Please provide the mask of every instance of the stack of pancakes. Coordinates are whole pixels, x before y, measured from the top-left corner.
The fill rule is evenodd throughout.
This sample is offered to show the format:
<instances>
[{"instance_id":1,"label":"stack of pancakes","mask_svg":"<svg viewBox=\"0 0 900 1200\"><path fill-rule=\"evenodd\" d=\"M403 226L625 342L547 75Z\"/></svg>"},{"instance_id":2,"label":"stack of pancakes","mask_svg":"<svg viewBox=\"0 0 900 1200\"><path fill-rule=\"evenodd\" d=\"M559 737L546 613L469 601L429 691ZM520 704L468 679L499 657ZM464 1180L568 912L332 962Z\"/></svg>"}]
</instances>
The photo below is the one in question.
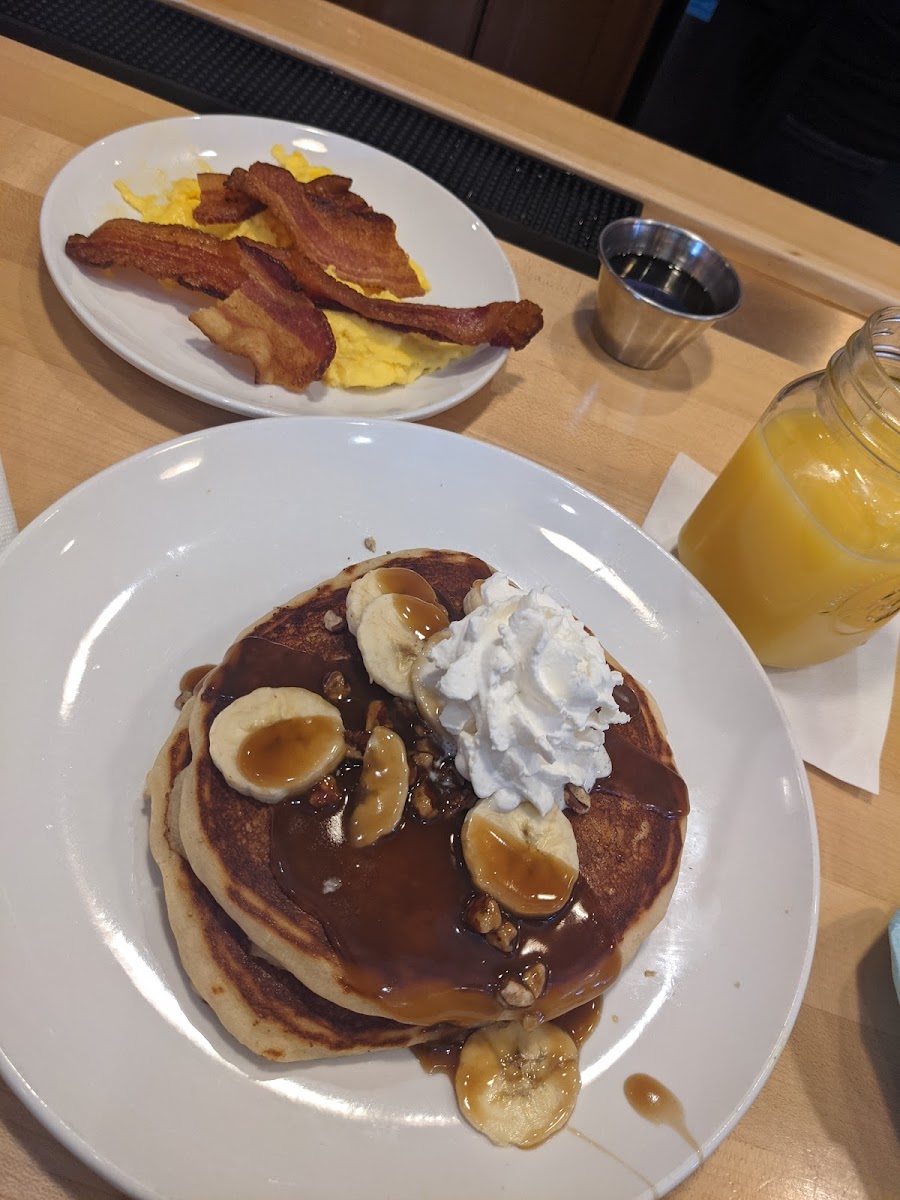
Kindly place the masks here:
<instances>
[{"instance_id":1,"label":"stack of pancakes","mask_svg":"<svg viewBox=\"0 0 900 1200\"><path fill-rule=\"evenodd\" d=\"M581 870L569 905L550 919L519 921L515 947L500 949L465 924L465 909L474 892L458 845L461 822L476 798L448 760L441 764L442 807L426 821L408 805L402 825L375 845L353 849L340 834L346 810L353 804L353 774L365 736L365 713L375 700L412 751L422 732L414 711L370 682L344 618L347 589L358 576L378 566L408 567L428 580L452 620L462 617L464 596L491 568L469 554L448 551L415 550L362 562L271 612L239 636L221 664L206 674L185 704L147 779L151 805L150 846L163 878L168 913L182 962L193 985L231 1034L257 1055L281 1062L406 1046L451 1037L458 1029L510 1017L498 997L499 983L539 960L547 967L547 985L532 1011L548 1020L592 999L610 984L666 910L677 875L686 824L687 798L653 700L626 672L615 698L631 719L606 731L613 773L595 786L587 812L570 812ZM209 730L214 719L231 701L260 687L302 687L325 694L325 679L338 670L348 685L340 704L350 750L336 777L345 780L340 806L318 810L304 797L268 806L230 789L209 755Z\"/></svg>"}]
</instances>

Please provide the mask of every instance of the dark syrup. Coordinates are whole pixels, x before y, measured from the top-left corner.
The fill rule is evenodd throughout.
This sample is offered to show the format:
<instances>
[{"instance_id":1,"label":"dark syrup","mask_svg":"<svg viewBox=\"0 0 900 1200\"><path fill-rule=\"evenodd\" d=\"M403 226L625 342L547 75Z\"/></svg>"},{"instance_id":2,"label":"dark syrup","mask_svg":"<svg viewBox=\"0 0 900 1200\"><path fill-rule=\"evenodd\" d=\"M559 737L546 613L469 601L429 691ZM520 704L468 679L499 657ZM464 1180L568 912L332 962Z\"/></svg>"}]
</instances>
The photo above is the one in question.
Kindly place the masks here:
<instances>
[{"instance_id":1,"label":"dark syrup","mask_svg":"<svg viewBox=\"0 0 900 1200\"><path fill-rule=\"evenodd\" d=\"M647 255L625 254L617 255L610 259L610 266L620 278L627 279L630 287L639 294L676 313L695 316L710 316L716 312L716 306L710 293L688 272L663 260Z\"/></svg>"}]
</instances>

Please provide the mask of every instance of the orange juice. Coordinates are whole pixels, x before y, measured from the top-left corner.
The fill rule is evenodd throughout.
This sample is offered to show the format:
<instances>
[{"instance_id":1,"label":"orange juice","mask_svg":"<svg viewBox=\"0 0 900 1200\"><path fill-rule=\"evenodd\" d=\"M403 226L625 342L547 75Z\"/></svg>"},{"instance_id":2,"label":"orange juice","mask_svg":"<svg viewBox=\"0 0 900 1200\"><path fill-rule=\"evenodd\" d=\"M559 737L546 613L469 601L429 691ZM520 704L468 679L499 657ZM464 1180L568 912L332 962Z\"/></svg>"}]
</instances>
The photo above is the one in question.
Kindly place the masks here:
<instances>
[{"instance_id":1,"label":"orange juice","mask_svg":"<svg viewBox=\"0 0 900 1200\"><path fill-rule=\"evenodd\" d=\"M881 429L882 417L876 412L864 413L858 426L846 419L826 419L821 405L804 403L780 411L777 402L750 434L681 531L678 556L732 617L762 662L769 666L796 667L827 660L862 643L900 608L900 474L877 455L891 431ZM817 390L823 375L799 381L795 387Z\"/></svg>"}]
</instances>

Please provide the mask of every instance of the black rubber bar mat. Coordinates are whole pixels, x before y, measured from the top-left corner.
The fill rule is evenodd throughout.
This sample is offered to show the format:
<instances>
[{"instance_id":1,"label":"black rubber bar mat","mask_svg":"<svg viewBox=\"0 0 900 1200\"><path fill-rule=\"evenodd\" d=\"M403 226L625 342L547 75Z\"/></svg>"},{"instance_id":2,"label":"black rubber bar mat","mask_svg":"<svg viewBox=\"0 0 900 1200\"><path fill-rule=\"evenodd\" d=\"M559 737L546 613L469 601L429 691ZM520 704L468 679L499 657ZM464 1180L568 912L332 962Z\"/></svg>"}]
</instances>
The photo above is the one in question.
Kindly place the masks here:
<instances>
[{"instance_id":1,"label":"black rubber bar mat","mask_svg":"<svg viewBox=\"0 0 900 1200\"><path fill-rule=\"evenodd\" d=\"M640 213L640 202L369 88L188 13L151 0L0 0L0 33L200 113L229 112L280 118L315 125L378 147L428 174L470 206L497 236L590 275L597 274L596 244L599 233L611 220Z\"/></svg>"}]
</instances>

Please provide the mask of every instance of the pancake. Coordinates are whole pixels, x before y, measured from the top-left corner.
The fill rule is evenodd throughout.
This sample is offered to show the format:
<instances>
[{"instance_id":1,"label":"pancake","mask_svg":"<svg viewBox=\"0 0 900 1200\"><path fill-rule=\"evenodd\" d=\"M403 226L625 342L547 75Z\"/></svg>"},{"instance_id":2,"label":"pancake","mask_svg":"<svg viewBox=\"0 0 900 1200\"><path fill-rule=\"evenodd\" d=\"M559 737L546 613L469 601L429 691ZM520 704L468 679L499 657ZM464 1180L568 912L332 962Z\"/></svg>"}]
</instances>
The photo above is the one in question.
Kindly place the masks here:
<instances>
[{"instance_id":1,"label":"pancake","mask_svg":"<svg viewBox=\"0 0 900 1200\"><path fill-rule=\"evenodd\" d=\"M150 847L162 875L168 915L184 969L197 993L208 1003L227 1031L255 1054L278 1063L411 1046L440 1037L445 1030L402 1025L337 1007L305 988L293 975L255 954L248 938L215 902L181 855L176 823L180 794L191 759L188 723L194 700L188 700L148 775L147 788L151 802Z\"/></svg>"},{"instance_id":2,"label":"pancake","mask_svg":"<svg viewBox=\"0 0 900 1200\"><path fill-rule=\"evenodd\" d=\"M462 600L474 582L492 573L485 562L457 551L412 550L359 563L268 614L240 636L222 663L204 679L188 720L193 761L181 794L179 832L191 869L245 935L310 990L341 1008L414 1025L480 1025L511 1015L500 996L501 984L542 963L547 983L531 1013L550 1019L594 998L609 986L665 912L676 880L688 812L687 790L678 774L662 720L649 694L626 672L615 698L632 719L606 731L613 774L595 785L586 813L567 812L575 833L581 870L569 904L552 918L516 920L516 944L501 948L467 927L463 914L474 892L459 849L459 830L475 795L448 763L442 764L442 808L434 820L422 820L411 812L392 835L359 851L343 841L341 811L318 812L304 797L267 806L232 791L211 760L208 731L217 714L236 698L265 685L302 687L322 693L325 676L339 669L351 693L340 705L347 730L363 731L367 706L376 699L386 704L391 723L410 746L417 738L415 713L368 680L354 637L332 615L342 616L350 583L377 566L409 567L429 581L453 620L462 616ZM345 806L352 791L353 761L342 765Z\"/></svg>"}]
</instances>

